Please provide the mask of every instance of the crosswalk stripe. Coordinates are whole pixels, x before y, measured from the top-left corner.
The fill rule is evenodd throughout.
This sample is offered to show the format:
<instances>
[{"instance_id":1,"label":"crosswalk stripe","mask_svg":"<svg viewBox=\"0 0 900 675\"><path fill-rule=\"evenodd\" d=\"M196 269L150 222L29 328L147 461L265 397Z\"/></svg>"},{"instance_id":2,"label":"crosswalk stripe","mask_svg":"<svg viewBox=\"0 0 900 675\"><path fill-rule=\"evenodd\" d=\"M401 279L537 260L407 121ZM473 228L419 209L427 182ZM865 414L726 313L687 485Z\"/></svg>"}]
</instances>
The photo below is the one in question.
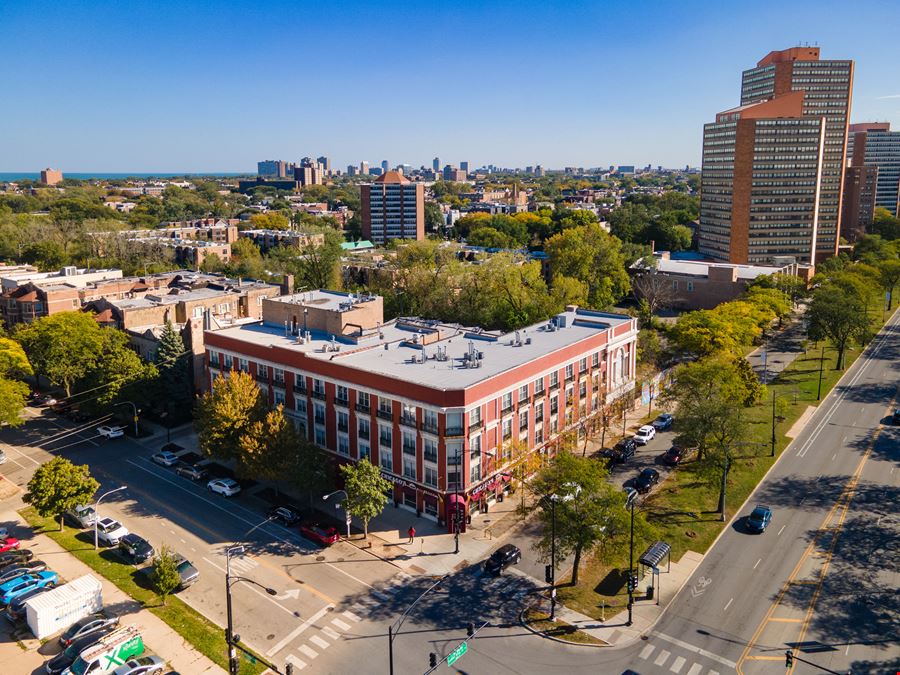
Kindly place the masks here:
<instances>
[{"instance_id":1,"label":"crosswalk stripe","mask_svg":"<svg viewBox=\"0 0 900 675\"><path fill-rule=\"evenodd\" d=\"M686 661L685 657L678 656L675 660L670 667L670 671L676 674L680 672Z\"/></svg>"},{"instance_id":2,"label":"crosswalk stripe","mask_svg":"<svg viewBox=\"0 0 900 675\"><path fill-rule=\"evenodd\" d=\"M650 655L655 650L655 646L651 644L647 644L642 650L639 654L639 658L643 659L647 659Z\"/></svg>"},{"instance_id":3,"label":"crosswalk stripe","mask_svg":"<svg viewBox=\"0 0 900 675\"><path fill-rule=\"evenodd\" d=\"M666 650L662 650L657 657L653 663L658 666L662 666L666 662L668 658L672 653Z\"/></svg>"},{"instance_id":4,"label":"crosswalk stripe","mask_svg":"<svg viewBox=\"0 0 900 675\"><path fill-rule=\"evenodd\" d=\"M343 612L342 611L343 616L355 622L360 622L361 618L352 612L348 610Z\"/></svg>"},{"instance_id":5,"label":"crosswalk stripe","mask_svg":"<svg viewBox=\"0 0 900 675\"><path fill-rule=\"evenodd\" d=\"M343 631L347 631L350 627L350 625L344 622L339 619L335 618L336 619L332 619L331 623L339 629Z\"/></svg>"},{"instance_id":6,"label":"crosswalk stripe","mask_svg":"<svg viewBox=\"0 0 900 675\"><path fill-rule=\"evenodd\" d=\"M718 671L710 670L707 675L720 675Z\"/></svg>"},{"instance_id":7,"label":"crosswalk stripe","mask_svg":"<svg viewBox=\"0 0 900 675\"><path fill-rule=\"evenodd\" d=\"M319 654L317 652L306 645L302 645L297 649L309 658L312 659L316 658Z\"/></svg>"},{"instance_id":8,"label":"crosswalk stripe","mask_svg":"<svg viewBox=\"0 0 900 675\"><path fill-rule=\"evenodd\" d=\"M655 636L690 651L717 662L725 665L731 669L736 669L736 663L710 652L678 639L662 633L656 633Z\"/></svg>"},{"instance_id":9,"label":"crosswalk stripe","mask_svg":"<svg viewBox=\"0 0 900 675\"><path fill-rule=\"evenodd\" d=\"M300 670L304 669L307 665L305 662L296 657L289 653L285 658L286 662L291 664L295 669Z\"/></svg>"},{"instance_id":10,"label":"crosswalk stripe","mask_svg":"<svg viewBox=\"0 0 900 675\"><path fill-rule=\"evenodd\" d=\"M330 643L315 635L310 637L309 641L317 646L322 649L327 649L330 645Z\"/></svg>"},{"instance_id":11,"label":"crosswalk stripe","mask_svg":"<svg viewBox=\"0 0 900 675\"><path fill-rule=\"evenodd\" d=\"M338 640L340 636L338 633L329 627L322 627L322 632L328 637L332 640Z\"/></svg>"},{"instance_id":12,"label":"crosswalk stripe","mask_svg":"<svg viewBox=\"0 0 900 675\"><path fill-rule=\"evenodd\" d=\"M685 675L698 675L702 669L702 665L698 663L694 663Z\"/></svg>"}]
</instances>

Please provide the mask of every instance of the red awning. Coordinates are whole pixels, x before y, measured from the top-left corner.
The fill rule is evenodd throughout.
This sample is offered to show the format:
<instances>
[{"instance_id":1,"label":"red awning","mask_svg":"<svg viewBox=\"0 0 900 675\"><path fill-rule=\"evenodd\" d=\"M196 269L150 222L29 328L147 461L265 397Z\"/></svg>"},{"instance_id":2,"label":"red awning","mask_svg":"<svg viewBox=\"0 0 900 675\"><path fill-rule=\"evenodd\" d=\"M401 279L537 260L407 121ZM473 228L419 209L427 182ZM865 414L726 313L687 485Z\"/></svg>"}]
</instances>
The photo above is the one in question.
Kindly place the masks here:
<instances>
[{"instance_id":1,"label":"red awning","mask_svg":"<svg viewBox=\"0 0 900 675\"><path fill-rule=\"evenodd\" d=\"M450 493L447 497L448 504L461 503L459 504L465 505L467 500L464 495L454 493Z\"/></svg>"}]
</instances>

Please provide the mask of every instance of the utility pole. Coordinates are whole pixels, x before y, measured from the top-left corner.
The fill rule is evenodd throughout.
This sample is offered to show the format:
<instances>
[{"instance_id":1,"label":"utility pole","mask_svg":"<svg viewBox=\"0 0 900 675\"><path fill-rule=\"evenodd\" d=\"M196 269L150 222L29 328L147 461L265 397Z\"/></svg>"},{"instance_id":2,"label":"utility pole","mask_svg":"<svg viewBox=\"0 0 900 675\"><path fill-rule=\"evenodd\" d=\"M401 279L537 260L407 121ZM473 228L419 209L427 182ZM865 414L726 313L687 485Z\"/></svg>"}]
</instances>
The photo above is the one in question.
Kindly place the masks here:
<instances>
[{"instance_id":1,"label":"utility pole","mask_svg":"<svg viewBox=\"0 0 900 675\"><path fill-rule=\"evenodd\" d=\"M824 337L822 340L822 347L820 357L820 365L818 383L817 397L817 401L821 400L821 396L822 382L824 362L825 342Z\"/></svg>"},{"instance_id":2,"label":"utility pole","mask_svg":"<svg viewBox=\"0 0 900 675\"><path fill-rule=\"evenodd\" d=\"M555 535L556 523L556 495L551 495L551 568L551 585L550 594L551 600L549 621L555 621L556 591L555 583L556 561L556 539Z\"/></svg>"},{"instance_id":3,"label":"utility pole","mask_svg":"<svg viewBox=\"0 0 900 675\"><path fill-rule=\"evenodd\" d=\"M636 499L638 494L636 490L631 489L628 494L626 503L630 508L630 535L629 558L629 574L627 582L628 592L628 617L626 625L631 626L633 622L634 586L633 558L634 550L634 510Z\"/></svg>"}]
</instances>

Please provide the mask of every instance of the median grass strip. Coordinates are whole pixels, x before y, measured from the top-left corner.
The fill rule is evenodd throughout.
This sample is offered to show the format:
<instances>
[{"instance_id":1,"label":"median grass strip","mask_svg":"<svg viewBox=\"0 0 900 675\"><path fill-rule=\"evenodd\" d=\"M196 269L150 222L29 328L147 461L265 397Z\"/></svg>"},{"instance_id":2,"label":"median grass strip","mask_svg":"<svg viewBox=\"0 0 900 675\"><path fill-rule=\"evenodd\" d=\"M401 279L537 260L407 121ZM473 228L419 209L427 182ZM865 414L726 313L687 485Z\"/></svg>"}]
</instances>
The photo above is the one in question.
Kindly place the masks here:
<instances>
[{"instance_id":1,"label":"median grass strip","mask_svg":"<svg viewBox=\"0 0 900 675\"><path fill-rule=\"evenodd\" d=\"M607 646L606 642L592 636L561 620L550 621L548 613L532 608L525 611L523 615L523 620L530 628L539 633L561 640L578 644L585 644L603 646Z\"/></svg>"},{"instance_id":2,"label":"median grass strip","mask_svg":"<svg viewBox=\"0 0 900 675\"><path fill-rule=\"evenodd\" d=\"M74 530L67 527L60 533L58 521L40 517L31 507L19 511L35 532L47 535L69 552L165 622L195 648L227 671L227 650L223 630L177 597L169 596L166 605L161 605L158 597L149 586L149 580L145 574L122 560L113 550L105 549L94 552L92 534L87 531ZM248 662L247 657L241 657L240 675L256 675L266 670L261 664Z\"/></svg>"},{"instance_id":3,"label":"median grass strip","mask_svg":"<svg viewBox=\"0 0 900 675\"><path fill-rule=\"evenodd\" d=\"M809 406L816 406L820 368L822 364L822 401L863 351L856 346L845 351L845 370L835 370L837 351L826 347L822 360L822 342L794 360L778 378L768 385L766 398L746 411L751 429L750 443L729 471L726 499L726 515L729 519L743 503L791 440L785 434ZM673 560L678 560L688 549L705 554L725 525L717 515L718 484L702 478L691 461L685 461L640 506L650 528L642 537L636 531L635 558L650 543L659 539L671 545ZM594 618L607 617L627 607L626 581L628 565L628 548L624 547L602 559L595 557L582 567L577 585L559 587L559 599L568 607ZM776 459L770 456L772 424L772 395L779 399L775 429L776 443ZM880 311L876 320L881 321Z\"/></svg>"}]
</instances>

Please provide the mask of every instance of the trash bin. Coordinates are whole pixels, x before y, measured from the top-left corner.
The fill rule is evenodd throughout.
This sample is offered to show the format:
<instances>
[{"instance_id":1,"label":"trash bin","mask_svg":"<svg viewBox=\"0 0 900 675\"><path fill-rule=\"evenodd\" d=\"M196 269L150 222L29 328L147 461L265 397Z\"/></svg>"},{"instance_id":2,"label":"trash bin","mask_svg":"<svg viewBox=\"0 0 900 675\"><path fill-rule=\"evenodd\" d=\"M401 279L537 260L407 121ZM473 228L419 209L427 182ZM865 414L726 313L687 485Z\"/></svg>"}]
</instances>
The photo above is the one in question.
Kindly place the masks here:
<instances>
[{"instance_id":1,"label":"trash bin","mask_svg":"<svg viewBox=\"0 0 900 675\"><path fill-rule=\"evenodd\" d=\"M646 599L648 600L652 600L654 596L654 586L652 585L648 585L646 591Z\"/></svg>"}]
</instances>

